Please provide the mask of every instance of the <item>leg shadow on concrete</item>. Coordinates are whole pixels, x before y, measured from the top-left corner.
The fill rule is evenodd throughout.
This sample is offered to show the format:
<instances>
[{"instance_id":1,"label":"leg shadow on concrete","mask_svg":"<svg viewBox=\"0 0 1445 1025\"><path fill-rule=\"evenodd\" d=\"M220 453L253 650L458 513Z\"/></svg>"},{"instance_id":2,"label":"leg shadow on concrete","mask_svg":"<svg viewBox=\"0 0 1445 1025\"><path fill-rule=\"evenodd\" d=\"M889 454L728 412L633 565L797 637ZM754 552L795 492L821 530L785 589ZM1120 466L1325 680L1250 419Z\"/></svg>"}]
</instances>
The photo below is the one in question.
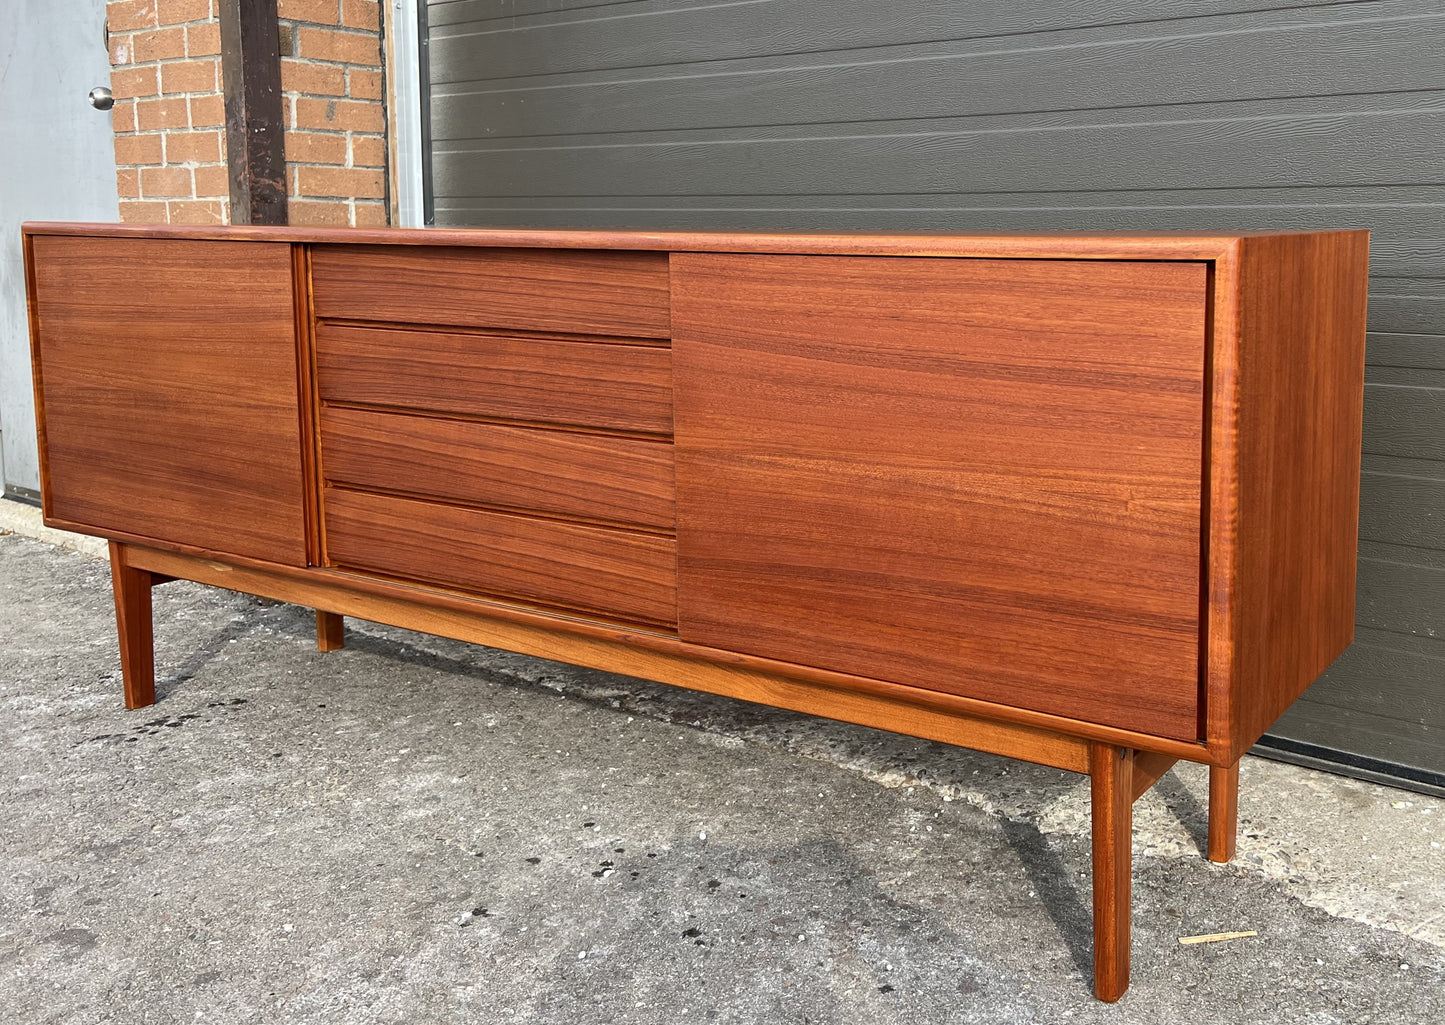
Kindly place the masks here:
<instances>
[{"instance_id":1,"label":"leg shadow on concrete","mask_svg":"<svg viewBox=\"0 0 1445 1025\"><path fill-rule=\"evenodd\" d=\"M1208 843L1208 810L1171 770L1158 780L1153 789L1162 799L1170 812L1187 832L1196 845L1201 856L1207 857Z\"/></svg>"},{"instance_id":2,"label":"leg shadow on concrete","mask_svg":"<svg viewBox=\"0 0 1445 1025\"><path fill-rule=\"evenodd\" d=\"M465 660L422 649L404 642L357 632L347 633L346 648L378 657L388 661L423 667L447 674L509 686L526 686L525 682L509 675L492 671Z\"/></svg>"},{"instance_id":3,"label":"leg shadow on concrete","mask_svg":"<svg viewBox=\"0 0 1445 1025\"><path fill-rule=\"evenodd\" d=\"M1007 842L1016 854L1032 886L1067 946L1074 962L1086 979L1093 980L1093 926L1091 906L1082 898L1080 888L1070 876L1069 870L1041 832L1033 825L1004 818L1000 825ZM1086 878L1083 885L1091 885Z\"/></svg>"},{"instance_id":4,"label":"leg shadow on concrete","mask_svg":"<svg viewBox=\"0 0 1445 1025\"><path fill-rule=\"evenodd\" d=\"M183 684L195 677L231 643L253 630L257 624L249 617L232 620L202 645L191 650L183 660L166 673L156 672L156 704L163 702Z\"/></svg>"}]
</instances>

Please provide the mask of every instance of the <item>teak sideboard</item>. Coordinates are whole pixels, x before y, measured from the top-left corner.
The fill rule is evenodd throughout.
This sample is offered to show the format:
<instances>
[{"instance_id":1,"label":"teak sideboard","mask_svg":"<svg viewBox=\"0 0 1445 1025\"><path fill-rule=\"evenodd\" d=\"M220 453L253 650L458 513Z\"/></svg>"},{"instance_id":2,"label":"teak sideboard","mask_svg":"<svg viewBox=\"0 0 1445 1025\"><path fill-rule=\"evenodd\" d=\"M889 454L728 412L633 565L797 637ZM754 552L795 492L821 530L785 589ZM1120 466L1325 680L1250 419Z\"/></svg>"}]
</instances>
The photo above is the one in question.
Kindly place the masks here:
<instances>
[{"instance_id":1,"label":"teak sideboard","mask_svg":"<svg viewBox=\"0 0 1445 1025\"><path fill-rule=\"evenodd\" d=\"M872 236L444 230L193 229L30 223L24 237L46 524L109 538L127 708L154 702L151 586L179 577L315 607L321 647L338 648L349 615L1030 760L1091 776L1096 995L1115 1001L1128 985L1132 803L1179 758L1210 765L1209 858L1232 857L1240 756L1353 639L1367 232L1137 236Z\"/></svg>"}]
</instances>

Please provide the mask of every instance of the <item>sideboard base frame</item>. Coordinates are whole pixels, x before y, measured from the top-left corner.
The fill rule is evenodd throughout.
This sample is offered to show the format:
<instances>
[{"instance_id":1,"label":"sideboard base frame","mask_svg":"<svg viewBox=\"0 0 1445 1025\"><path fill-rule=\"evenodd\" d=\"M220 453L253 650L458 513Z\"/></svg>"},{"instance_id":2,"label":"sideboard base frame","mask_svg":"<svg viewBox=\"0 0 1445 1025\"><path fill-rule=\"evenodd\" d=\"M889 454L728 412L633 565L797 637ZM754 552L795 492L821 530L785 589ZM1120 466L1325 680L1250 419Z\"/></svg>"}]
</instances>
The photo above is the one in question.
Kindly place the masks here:
<instances>
[{"instance_id":1,"label":"sideboard base frame","mask_svg":"<svg viewBox=\"0 0 1445 1025\"><path fill-rule=\"evenodd\" d=\"M135 709L155 703L155 678L151 589L162 582L184 579L316 608L318 650L335 651L344 645L344 615L606 670L644 676L658 681L938 741L1088 775L1091 781L1094 936L1094 993L1099 1000L1116 1002L1129 987L1132 805L1177 762L1177 755L907 703L897 698L856 693L747 667L636 649L625 642L577 638L562 630L530 629L487 615L488 602L460 600L445 605L474 605L475 609L447 608L425 589L391 584L394 595L367 593L313 569L286 573L112 540L110 551L126 708ZM1232 857L1236 832L1238 762L1228 767L1211 766L1207 853L1211 861L1226 862Z\"/></svg>"}]
</instances>

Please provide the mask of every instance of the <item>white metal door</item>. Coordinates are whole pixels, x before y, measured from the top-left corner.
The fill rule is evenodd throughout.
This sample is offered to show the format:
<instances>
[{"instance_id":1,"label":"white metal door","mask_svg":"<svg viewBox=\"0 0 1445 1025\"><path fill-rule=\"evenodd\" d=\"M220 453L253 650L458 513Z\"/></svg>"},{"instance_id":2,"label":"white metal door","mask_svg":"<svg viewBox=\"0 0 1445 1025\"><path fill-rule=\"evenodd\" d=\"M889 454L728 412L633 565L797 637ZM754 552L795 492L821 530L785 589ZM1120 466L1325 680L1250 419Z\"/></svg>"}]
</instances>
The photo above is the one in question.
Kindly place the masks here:
<instances>
[{"instance_id":1,"label":"white metal door","mask_svg":"<svg viewBox=\"0 0 1445 1025\"><path fill-rule=\"evenodd\" d=\"M19 228L25 220L116 221L118 210L111 116L90 106L87 95L94 86L110 87L103 0L3 0L0 4L0 465L7 494L37 493L39 477L24 284Z\"/></svg>"}]
</instances>

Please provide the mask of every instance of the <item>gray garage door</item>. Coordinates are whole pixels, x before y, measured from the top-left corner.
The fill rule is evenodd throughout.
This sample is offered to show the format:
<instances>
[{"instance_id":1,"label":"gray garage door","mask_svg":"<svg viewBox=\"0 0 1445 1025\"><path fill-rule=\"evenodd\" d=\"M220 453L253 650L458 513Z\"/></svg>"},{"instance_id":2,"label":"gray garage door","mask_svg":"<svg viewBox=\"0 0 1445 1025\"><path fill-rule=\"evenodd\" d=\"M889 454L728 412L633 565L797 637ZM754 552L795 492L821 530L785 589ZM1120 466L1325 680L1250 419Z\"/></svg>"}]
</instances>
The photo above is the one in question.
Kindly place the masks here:
<instances>
[{"instance_id":1,"label":"gray garage door","mask_svg":"<svg viewBox=\"0 0 1445 1025\"><path fill-rule=\"evenodd\" d=\"M1370 228L1374 233L1366 412L1357 642L1281 722L1267 744L1294 759L1323 758L1427 788L1445 786L1445 290L1445 13L1439 0L1266 3L1255 0L1014 0L1008 4L947 0L453 0L428 4L431 191L438 225L843 230Z\"/></svg>"}]
</instances>

